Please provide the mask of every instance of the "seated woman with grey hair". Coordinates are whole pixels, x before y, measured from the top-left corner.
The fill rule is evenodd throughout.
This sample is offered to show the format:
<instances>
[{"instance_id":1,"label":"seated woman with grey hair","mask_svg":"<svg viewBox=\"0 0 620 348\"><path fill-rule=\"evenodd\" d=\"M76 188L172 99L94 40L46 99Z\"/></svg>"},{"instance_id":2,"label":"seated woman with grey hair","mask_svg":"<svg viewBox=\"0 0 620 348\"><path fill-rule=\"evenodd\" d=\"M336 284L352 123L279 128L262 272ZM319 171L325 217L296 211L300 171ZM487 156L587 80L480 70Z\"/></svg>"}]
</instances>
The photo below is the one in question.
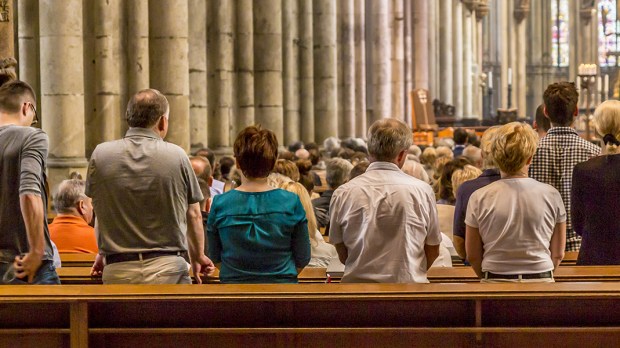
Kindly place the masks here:
<instances>
[{"instance_id":1,"label":"seated woman with grey hair","mask_svg":"<svg viewBox=\"0 0 620 348\"><path fill-rule=\"evenodd\" d=\"M571 198L571 217L573 227L576 233L582 237L582 242L577 261L577 265L620 265L620 210L617 203L620 198L620 101L614 100L607 100L597 107L594 113L594 119L598 135L603 141L602 155L576 165L573 172Z\"/></svg>"},{"instance_id":2,"label":"seated woman with grey hair","mask_svg":"<svg viewBox=\"0 0 620 348\"><path fill-rule=\"evenodd\" d=\"M98 248L94 228L89 225L93 218L93 211L92 200L85 195L85 181L78 179L69 179L61 182L56 193L53 198L54 207L58 215L49 226L50 237L57 247L60 253L98 253Z\"/></svg>"},{"instance_id":3,"label":"seated woman with grey hair","mask_svg":"<svg viewBox=\"0 0 620 348\"><path fill-rule=\"evenodd\" d=\"M354 166L347 160L340 158L333 158L327 162L326 175L326 180L328 185L328 189L321 193L320 197L312 200L312 203L318 224L319 227L326 227L329 222L329 209L332 196L334 191L339 187L348 181L350 173Z\"/></svg>"},{"instance_id":4,"label":"seated woman with grey hair","mask_svg":"<svg viewBox=\"0 0 620 348\"><path fill-rule=\"evenodd\" d=\"M528 169L538 144L538 136L530 125L514 122L498 128L491 147L492 156L500 170L501 179L477 190L472 195L469 201L466 216L466 238L465 242L467 258L478 276L485 282L553 282L553 270L558 267L564 255L566 240L566 224L567 216L561 196L555 188L528 177Z\"/></svg>"}]
</instances>

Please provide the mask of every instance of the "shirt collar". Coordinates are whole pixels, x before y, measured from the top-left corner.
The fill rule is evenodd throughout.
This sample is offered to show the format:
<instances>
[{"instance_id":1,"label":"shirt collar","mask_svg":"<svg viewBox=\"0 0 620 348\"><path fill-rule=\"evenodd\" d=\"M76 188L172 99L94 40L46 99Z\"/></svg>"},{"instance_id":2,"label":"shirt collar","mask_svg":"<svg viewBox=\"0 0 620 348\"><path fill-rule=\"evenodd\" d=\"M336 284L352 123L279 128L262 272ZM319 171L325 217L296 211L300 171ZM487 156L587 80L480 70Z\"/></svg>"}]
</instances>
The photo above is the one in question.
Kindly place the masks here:
<instances>
[{"instance_id":1,"label":"shirt collar","mask_svg":"<svg viewBox=\"0 0 620 348\"><path fill-rule=\"evenodd\" d=\"M547 135L560 135L573 134L577 136L579 136L577 132L574 128L570 127L551 127L547 133Z\"/></svg>"},{"instance_id":2,"label":"shirt collar","mask_svg":"<svg viewBox=\"0 0 620 348\"><path fill-rule=\"evenodd\" d=\"M383 170L400 171L400 169L396 164L389 162L385 162L377 161L379 162L375 162L371 163L367 169L367 172L373 170Z\"/></svg>"},{"instance_id":3,"label":"shirt collar","mask_svg":"<svg viewBox=\"0 0 620 348\"><path fill-rule=\"evenodd\" d=\"M53 220L53 223L69 223L79 225L88 225L84 219L80 217L71 215L58 215L60 216L56 216Z\"/></svg>"},{"instance_id":4,"label":"shirt collar","mask_svg":"<svg viewBox=\"0 0 620 348\"><path fill-rule=\"evenodd\" d=\"M132 127L127 130L125 137L138 136L151 138L156 139L162 139L154 130L147 128L136 127Z\"/></svg>"},{"instance_id":5,"label":"shirt collar","mask_svg":"<svg viewBox=\"0 0 620 348\"><path fill-rule=\"evenodd\" d=\"M485 169L480 176L483 177L499 176L500 174L500 173L499 169L495 168L491 168L489 169Z\"/></svg>"}]
</instances>

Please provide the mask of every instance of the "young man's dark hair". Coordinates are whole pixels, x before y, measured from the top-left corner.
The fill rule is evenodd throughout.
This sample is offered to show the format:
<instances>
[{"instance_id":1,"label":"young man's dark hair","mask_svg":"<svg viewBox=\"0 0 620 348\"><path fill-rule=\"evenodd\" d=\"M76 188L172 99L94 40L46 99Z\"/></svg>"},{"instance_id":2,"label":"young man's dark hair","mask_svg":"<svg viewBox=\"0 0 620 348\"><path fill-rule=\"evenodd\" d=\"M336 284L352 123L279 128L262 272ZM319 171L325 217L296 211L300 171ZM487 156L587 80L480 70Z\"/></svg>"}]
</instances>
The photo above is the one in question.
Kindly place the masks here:
<instances>
[{"instance_id":1,"label":"young man's dark hair","mask_svg":"<svg viewBox=\"0 0 620 348\"><path fill-rule=\"evenodd\" d=\"M553 126L570 126L573 122L573 120L577 113L577 106L579 95L575 87L575 84L571 82L557 82L549 85L545 91L543 97L545 108L545 114L549 117L550 121Z\"/></svg>"},{"instance_id":2,"label":"young man's dark hair","mask_svg":"<svg viewBox=\"0 0 620 348\"><path fill-rule=\"evenodd\" d=\"M8 113L18 113L24 102L24 98L30 98L36 105L36 96L34 91L28 83L18 80L14 80L6 83L0 87L0 111Z\"/></svg>"},{"instance_id":3,"label":"young man's dark hair","mask_svg":"<svg viewBox=\"0 0 620 348\"><path fill-rule=\"evenodd\" d=\"M463 145L467 142L468 136L468 134L466 130L462 128L458 128L454 130L453 138L456 145Z\"/></svg>"},{"instance_id":4,"label":"young man's dark hair","mask_svg":"<svg viewBox=\"0 0 620 348\"><path fill-rule=\"evenodd\" d=\"M545 106L546 105L542 104L537 107L535 116L536 128L538 130L543 130L544 132L548 132L551 127L550 120L545 116L544 111Z\"/></svg>"}]
</instances>

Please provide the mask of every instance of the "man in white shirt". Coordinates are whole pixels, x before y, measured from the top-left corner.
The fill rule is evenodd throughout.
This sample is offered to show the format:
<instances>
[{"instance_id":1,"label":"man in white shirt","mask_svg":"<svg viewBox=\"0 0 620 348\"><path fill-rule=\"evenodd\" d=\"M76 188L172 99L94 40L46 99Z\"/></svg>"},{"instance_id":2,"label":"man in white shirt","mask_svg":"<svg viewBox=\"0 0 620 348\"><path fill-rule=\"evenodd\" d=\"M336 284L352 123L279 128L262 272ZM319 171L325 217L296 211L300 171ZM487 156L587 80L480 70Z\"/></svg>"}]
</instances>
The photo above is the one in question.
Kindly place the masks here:
<instances>
[{"instance_id":1,"label":"man in white shirt","mask_svg":"<svg viewBox=\"0 0 620 348\"><path fill-rule=\"evenodd\" d=\"M438 256L441 240L434 194L432 189L427 183L403 173L401 169L406 159L408 149L412 142L411 130L403 123L394 119L383 119L375 122L370 128L368 147L371 163L367 171L336 190L332 196L330 219L331 223L330 242L336 246L340 260L346 266L341 282L428 283L427 270Z\"/></svg>"}]
</instances>

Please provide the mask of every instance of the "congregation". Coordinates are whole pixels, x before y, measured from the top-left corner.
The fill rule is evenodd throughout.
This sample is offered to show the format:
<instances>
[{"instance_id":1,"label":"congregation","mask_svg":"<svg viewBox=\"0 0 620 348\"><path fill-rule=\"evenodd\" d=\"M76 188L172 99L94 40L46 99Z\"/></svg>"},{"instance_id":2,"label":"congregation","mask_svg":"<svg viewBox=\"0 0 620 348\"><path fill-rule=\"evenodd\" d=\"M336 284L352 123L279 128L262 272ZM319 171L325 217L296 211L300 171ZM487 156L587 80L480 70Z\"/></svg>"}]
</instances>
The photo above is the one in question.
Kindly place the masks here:
<instances>
[{"instance_id":1,"label":"congregation","mask_svg":"<svg viewBox=\"0 0 620 348\"><path fill-rule=\"evenodd\" d=\"M235 139L232 156L217 156L206 147L188 156L181 148L164 140L173 117L166 97L154 88L137 92L128 103L125 117L129 128L124 138L99 144L91 155L86 180L77 175L52 188L55 217L48 227L46 173L48 142L46 134L37 127L36 96L30 85L13 77L5 80L0 88L0 195L0 282L4 284L60 284L56 273L58 253L97 253L91 275L102 278L104 284L192 284L191 270L197 283L218 268L220 283L296 283L302 268L341 265L344 270L341 282L428 283L427 272L431 267L451 267L453 255L471 266L482 282L554 282L553 274L567 251L579 251L578 265L620 265L618 247L620 174L620 102L611 99L598 106L593 117L602 147L583 139L572 126L578 111L578 94L573 83L561 82L548 85L532 126L516 122L487 128L481 136L462 128L455 128L453 138L438 139L435 146L414 146L411 128L392 117L374 122L368 129L367 138L327 139L321 144L296 142L284 149L273 132L258 125L244 128Z\"/></svg>"}]
</instances>

